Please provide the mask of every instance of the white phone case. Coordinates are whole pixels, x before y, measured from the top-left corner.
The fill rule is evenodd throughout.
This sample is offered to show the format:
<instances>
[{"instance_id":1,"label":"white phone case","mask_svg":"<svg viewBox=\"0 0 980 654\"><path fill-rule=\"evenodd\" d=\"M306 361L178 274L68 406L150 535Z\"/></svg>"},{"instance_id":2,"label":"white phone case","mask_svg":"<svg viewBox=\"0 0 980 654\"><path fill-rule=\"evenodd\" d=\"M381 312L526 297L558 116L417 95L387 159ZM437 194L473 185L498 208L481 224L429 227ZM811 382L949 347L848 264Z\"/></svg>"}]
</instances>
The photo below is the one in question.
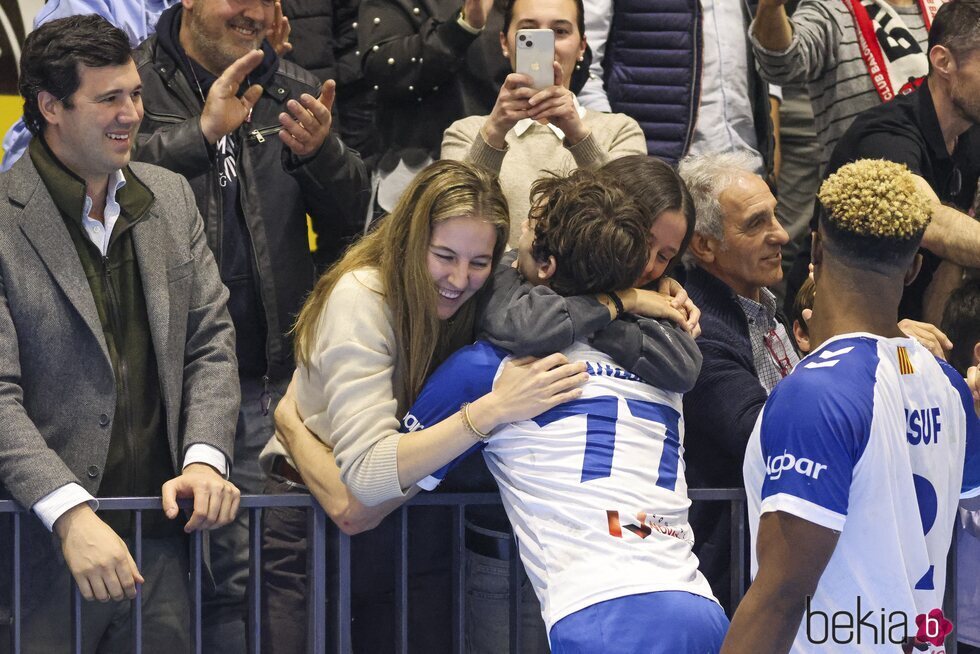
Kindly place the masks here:
<instances>
[{"instance_id":1,"label":"white phone case","mask_svg":"<svg viewBox=\"0 0 980 654\"><path fill-rule=\"evenodd\" d=\"M554 79L553 62L555 58L554 49L554 32L550 29L522 29L517 31L516 40L516 68L515 72L527 75L533 79L533 88L540 90L554 85Z\"/></svg>"}]
</instances>

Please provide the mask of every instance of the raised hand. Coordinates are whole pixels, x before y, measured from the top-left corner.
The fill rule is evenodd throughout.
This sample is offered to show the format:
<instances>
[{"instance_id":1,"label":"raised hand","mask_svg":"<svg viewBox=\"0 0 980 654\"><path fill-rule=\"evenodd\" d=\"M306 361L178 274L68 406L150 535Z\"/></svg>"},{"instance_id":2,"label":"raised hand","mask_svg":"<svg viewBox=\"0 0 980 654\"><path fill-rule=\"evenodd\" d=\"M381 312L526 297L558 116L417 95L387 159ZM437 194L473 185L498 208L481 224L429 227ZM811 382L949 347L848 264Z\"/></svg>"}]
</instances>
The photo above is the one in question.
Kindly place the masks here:
<instances>
[{"instance_id":1,"label":"raised hand","mask_svg":"<svg viewBox=\"0 0 980 654\"><path fill-rule=\"evenodd\" d=\"M529 76L517 73L511 73L506 78L501 88L494 106L482 130L483 139L491 146L499 150L506 147L505 137L518 121L528 117L528 111L530 107L528 100L537 93L531 86L532 81Z\"/></svg>"},{"instance_id":2,"label":"raised hand","mask_svg":"<svg viewBox=\"0 0 980 654\"><path fill-rule=\"evenodd\" d=\"M574 95L563 83L563 72L558 62L553 62L555 85L539 91L528 100L529 108L527 116L543 124L553 124L564 132L566 139L570 145L575 145L588 136L590 132L583 122L575 106Z\"/></svg>"},{"instance_id":3,"label":"raised hand","mask_svg":"<svg viewBox=\"0 0 980 654\"><path fill-rule=\"evenodd\" d=\"M481 29L485 26L487 18L492 7L492 0L464 0L463 9L464 20L472 27L477 29Z\"/></svg>"},{"instance_id":4,"label":"raised hand","mask_svg":"<svg viewBox=\"0 0 980 654\"><path fill-rule=\"evenodd\" d=\"M240 98L237 94L238 89L248 76L263 60L262 50L253 50L232 63L212 85L205 102L200 120L201 130L208 143L213 144L242 125L248 117L252 108L261 96L262 86L255 84L250 86Z\"/></svg>"},{"instance_id":5,"label":"raised hand","mask_svg":"<svg viewBox=\"0 0 980 654\"><path fill-rule=\"evenodd\" d=\"M316 98L306 93L300 95L299 101L292 99L287 102L288 113L280 113L279 117L282 129L279 133L280 140L297 156L306 157L315 154L319 149L330 132L332 121L332 108L336 93L336 83L332 80L326 80L323 84L320 96Z\"/></svg>"},{"instance_id":6,"label":"raised hand","mask_svg":"<svg viewBox=\"0 0 980 654\"><path fill-rule=\"evenodd\" d=\"M281 2L276 0L274 10L274 17L271 27L267 30L266 39L280 57L284 56L293 50L292 45L289 41L289 36L291 32L291 26L287 17L283 14Z\"/></svg>"}]
</instances>

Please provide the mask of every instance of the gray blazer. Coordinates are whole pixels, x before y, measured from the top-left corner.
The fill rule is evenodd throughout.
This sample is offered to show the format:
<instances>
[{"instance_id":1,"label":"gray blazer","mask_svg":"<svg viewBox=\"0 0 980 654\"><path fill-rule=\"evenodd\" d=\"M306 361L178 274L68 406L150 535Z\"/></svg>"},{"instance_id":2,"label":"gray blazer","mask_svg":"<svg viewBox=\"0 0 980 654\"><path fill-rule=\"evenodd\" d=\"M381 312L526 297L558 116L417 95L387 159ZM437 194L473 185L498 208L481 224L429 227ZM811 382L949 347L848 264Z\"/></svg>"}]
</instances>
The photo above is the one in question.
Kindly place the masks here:
<instances>
[{"instance_id":1,"label":"gray blazer","mask_svg":"<svg viewBox=\"0 0 980 654\"><path fill-rule=\"evenodd\" d=\"M94 300L69 232L28 155L22 157L8 173L0 175L0 487L26 508L66 483L77 482L94 495L98 487L107 456L116 394L112 368ZM180 471L185 449L196 442L213 445L231 460L239 398L233 328L226 308L227 294L208 246L192 192L184 178L156 166L133 163L131 171L153 191L155 200L145 217L132 228L132 237L141 275L158 370L173 470Z\"/></svg>"}]
</instances>

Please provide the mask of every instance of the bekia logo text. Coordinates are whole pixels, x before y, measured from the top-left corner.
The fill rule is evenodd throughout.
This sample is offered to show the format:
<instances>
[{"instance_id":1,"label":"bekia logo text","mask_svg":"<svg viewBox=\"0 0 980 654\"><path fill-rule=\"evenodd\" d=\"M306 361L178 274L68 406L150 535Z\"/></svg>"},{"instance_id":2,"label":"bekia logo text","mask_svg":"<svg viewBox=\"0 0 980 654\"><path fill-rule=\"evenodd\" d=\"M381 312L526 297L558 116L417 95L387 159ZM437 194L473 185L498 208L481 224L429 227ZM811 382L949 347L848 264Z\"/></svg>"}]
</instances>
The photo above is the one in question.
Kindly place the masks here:
<instances>
[{"instance_id":1,"label":"bekia logo text","mask_svg":"<svg viewBox=\"0 0 980 654\"><path fill-rule=\"evenodd\" d=\"M854 611L843 610L830 613L812 608L809 595L806 601L805 625L807 640L814 644L824 644L830 642L840 645L847 644L891 644L905 646L905 651L928 649L929 645L941 648L946 637L952 630L952 623L944 617L941 609L933 609L929 613L916 616L914 620L916 631L914 636L910 636L909 616L903 611L886 612L885 608L864 610L860 597L856 598Z\"/></svg>"}]
</instances>

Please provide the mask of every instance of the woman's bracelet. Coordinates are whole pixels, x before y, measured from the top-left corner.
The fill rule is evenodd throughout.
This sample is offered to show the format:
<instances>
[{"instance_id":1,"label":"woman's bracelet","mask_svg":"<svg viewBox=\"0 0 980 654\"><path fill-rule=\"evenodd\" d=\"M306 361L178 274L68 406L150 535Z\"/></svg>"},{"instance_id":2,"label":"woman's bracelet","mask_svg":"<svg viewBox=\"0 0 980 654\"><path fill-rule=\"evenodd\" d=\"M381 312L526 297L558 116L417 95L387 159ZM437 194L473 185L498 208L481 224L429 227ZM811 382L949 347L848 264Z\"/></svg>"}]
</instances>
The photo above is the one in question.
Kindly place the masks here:
<instances>
[{"instance_id":1,"label":"woman's bracelet","mask_svg":"<svg viewBox=\"0 0 980 654\"><path fill-rule=\"evenodd\" d=\"M464 427L472 436L481 441L485 442L489 440L492 434L482 432L475 427L470 418L468 412L469 402L463 402L460 407L460 416Z\"/></svg>"}]
</instances>

